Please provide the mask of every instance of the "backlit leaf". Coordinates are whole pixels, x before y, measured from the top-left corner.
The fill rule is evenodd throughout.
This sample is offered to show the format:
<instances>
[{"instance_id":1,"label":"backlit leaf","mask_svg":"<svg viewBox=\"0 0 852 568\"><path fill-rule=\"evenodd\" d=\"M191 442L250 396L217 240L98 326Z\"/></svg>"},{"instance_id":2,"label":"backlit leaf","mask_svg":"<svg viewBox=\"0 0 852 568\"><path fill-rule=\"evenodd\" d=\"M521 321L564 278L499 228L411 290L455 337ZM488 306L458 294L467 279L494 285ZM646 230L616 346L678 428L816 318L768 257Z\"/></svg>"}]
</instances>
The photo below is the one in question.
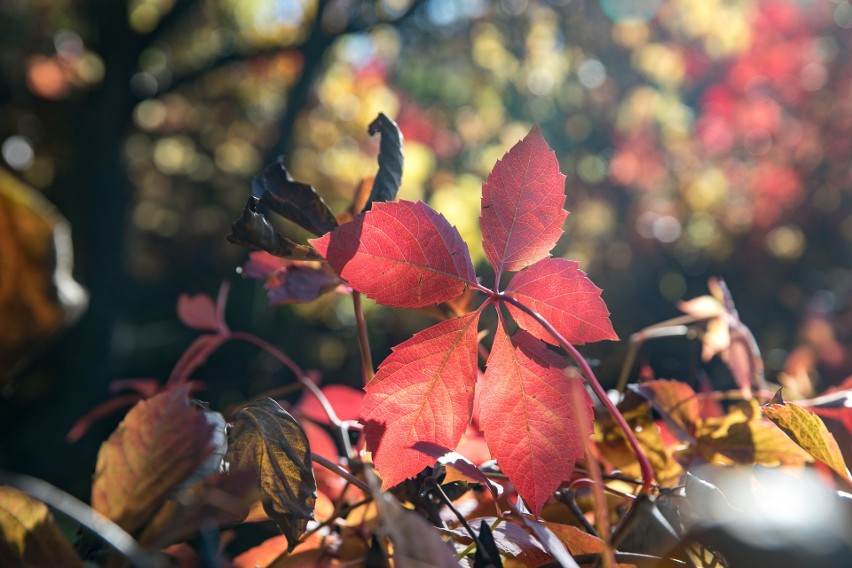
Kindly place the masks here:
<instances>
[{"instance_id":1,"label":"backlit leaf","mask_svg":"<svg viewBox=\"0 0 852 568\"><path fill-rule=\"evenodd\" d=\"M353 288L382 304L394 307L420 307L450 300L463 292L466 285L477 282L466 244L444 217L422 202L401 201L392 203L376 203L372 211L310 243Z\"/></svg>"},{"instance_id":2,"label":"backlit leaf","mask_svg":"<svg viewBox=\"0 0 852 568\"><path fill-rule=\"evenodd\" d=\"M368 449L373 452L373 460L387 488L419 473L423 468L433 465L434 458L413 448L419 441L453 449L465 431L472 412L474 386L477 373L477 327L479 311L439 323L416 334L410 339L396 347L380 366L376 375L365 388L367 393L362 403L361 414Z\"/></svg>"},{"instance_id":3,"label":"backlit leaf","mask_svg":"<svg viewBox=\"0 0 852 568\"><path fill-rule=\"evenodd\" d=\"M719 418L708 418L698 423L696 430L696 452L709 462L727 464L757 464L769 466L786 465L801 465L813 461L812 457L795 443L776 426L769 421L763 419L758 404L752 400L739 406L733 407L726 416Z\"/></svg>"},{"instance_id":4,"label":"backlit leaf","mask_svg":"<svg viewBox=\"0 0 852 568\"><path fill-rule=\"evenodd\" d=\"M0 385L8 379L41 348L49 337L78 318L86 308L88 299L86 292L72 277L73 259L70 227L57 210L37 191L23 184L0 166L0 281L0 358Z\"/></svg>"},{"instance_id":5,"label":"backlit leaf","mask_svg":"<svg viewBox=\"0 0 852 568\"><path fill-rule=\"evenodd\" d=\"M167 497L191 476L214 452L214 423L208 420L203 410L191 404L188 398L189 386L185 385L165 391L139 403L130 410L122 422L102 446L99 452L92 490L92 507L132 533L136 532L163 503Z\"/></svg>"},{"instance_id":6,"label":"backlit leaf","mask_svg":"<svg viewBox=\"0 0 852 568\"><path fill-rule=\"evenodd\" d=\"M283 165L283 157L268 166L252 180L252 194L271 209L283 217L297 224L306 230L318 236L324 234L337 226L337 220L325 202L310 185L295 181Z\"/></svg>"},{"instance_id":7,"label":"backlit leaf","mask_svg":"<svg viewBox=\"0 0 852 568\"><path fill-rule=\"evenodd\" d=\"M578 262L556 258L547 258L514 275L506 291L543 316L571 344L580 344L606 340L618 340L609 318L609 312L601 296L601 289L594 285L578 267ZM512 315L520 326L539 339L555 345L559 343L530 316L511 305L507 304Z\"/></svg>"},{"instance_id":8,"label":"backlit leaf","mask_svg":"<svg viewBox=\"0 0 852 568\"><path fill-rule=\"evenodd\" d=\"M298 537L304 532L307 522L313 518L313 511L316 500L316 485L313 473L309 444L306 435L294 418L272 399L265 398L247 403L235 411L229 418L232 425L226 459L232 470L245 470L254 472L259 481L263 508L287 537L290 549L296 546Z\"/></svg>"},{"instance_id":9,"label":"backlit leaf","mask_svg":"<svg viewBox=\"0 0 852 568\"><path fill-rule=\"evenodd\" d=\"M355 420L359 419L361 402L364 397L364 391L344 385L327 385L320 389L337 415L342 420ZM315 396L306 391L295 408L302 415L322 424L330 424L327 414Z\"/></svg>"},{"instance_id":10,"label":"backlit leaf","mask_svg":"<svg viewBox=\"0 0 852 568\"><path fill-rule=\"evenodd\" d=\"M700 416L700 403L693 389L685 383L672 380L656 380L628 386L629 388L650 402L655 409L668 421L680 429L681 433L690 437L694 431L696 422Z\"/></svg>"},{"instance_id":11,"label":"backlit leaf","mask_svg":"<svg viewBox=\"0 0 852 568\"><path fill-rule=\"evenodd\" d=\"M369 135L380 134L381 138L379 155L378 159L379 169L374 181L368 202L364 208L364 212L370 210L374 202L389 202L394 200L400 188L403 170L403 137L396 123L381 112L368 128Z\"/></svg>"},{"instance_id":12,"label":"backlit leaf","mask_svg":"<svg viewBox=\"0 0 852 568\"><path fill-rule=\"evenodd\" d=\"M280 235L272 226L262 213L257 211L258 199L252 196L248 200L241 216L231 224L231 234L227 237L230 243L255 249L261 249L275 256L299 260L318 260L319 256L310 247L296 243Z\"/></svg>"},{"instance_id":13,"label":"backlit leaf","mask_svg":"<svg viewBox=\"0 0 852 568\"><path fill-rule=\"evenodd\" d=\"M784 401L780 388L771 401L762 407L763 413L779 427L795 442L812 456L825 464L847 481L852 481L839 447L834 437L828 430L819 416L795 404Z\"/></svg>"},{"instance_id":14,"label":"backlit leaf","mask_svg":"<svg viewBox=\"0 0 852 568\"><path fill-rule=\"evenodd\" d=\"M46 505L24 493L7 486L0 486L0 566L60 566L74 568L84 566L79 557L54 521L53 517Z\"/></svg>"},{"instance_id":15,"label":"backlit leaf","mask_svg":"<svg viewBox=\"0 0 852 568\"><path fill-rule=\"evenodd\" d=\"M565 201L564 188L565 177L559 170L559 165L555 155L542 136L538 128L534 128L529 134L506 153L495 165L482 189L482 212L480 222L483 238L483 246L487 257L498 274L508 271L517 271L547 257L561 235L567 212L563 209Z\"/></svg>"},{"instance_id":16,"label":"backlit leaf","mask_svg":"<svg viewBox=\"0 0 852 568\"><path fill-rule=\"evenodd\" d=\"M570 477L576 461L584 456L584 433L592 433L592 402L578 374L570 374L567 362L525 331L520 329L511 340L499 325L480 387L480 423L491 453L533 512L538 515L545 501L562 482Z\"/></svg>"}]
</instances>

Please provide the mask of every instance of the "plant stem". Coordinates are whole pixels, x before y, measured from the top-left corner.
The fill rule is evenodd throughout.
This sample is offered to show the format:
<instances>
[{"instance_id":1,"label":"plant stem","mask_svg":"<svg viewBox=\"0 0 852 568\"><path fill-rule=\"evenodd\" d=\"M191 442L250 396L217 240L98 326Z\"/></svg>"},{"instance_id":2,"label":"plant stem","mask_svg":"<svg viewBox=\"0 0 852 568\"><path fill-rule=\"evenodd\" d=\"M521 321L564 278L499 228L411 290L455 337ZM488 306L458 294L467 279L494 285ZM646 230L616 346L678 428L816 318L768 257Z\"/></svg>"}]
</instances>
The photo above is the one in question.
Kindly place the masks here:
<instances>
[{"instance_id":1,"label":"plant stem","mask_svg":"<svg viewBox=\"0 0 852 568\"><path fill-rule=\"evenodd\" d=\"M667 337L687 335L688 331L688 326L677 324L661 326L661 324L656 324L632 334L628 340L628 351L623 364L616 388L617 392L623 392L626 386L637 355L646 340ZM673 321L681 320L683 318L675 318Z\"/></svg>"},{"instance_id":2,"label":"plant stem","mask_svg":"<svg viewBox=\"0 0 852 568\"><path fill-rule=\"evenodd\" d=\"M624 433L626 439L640 466L642 485L641 492L650 495L653 485L653 470L649 460L624 417L617 408L601 385L588 363L575 347L570 343L551 325L549 321L522 302L508 294L489 291L488 292L494 299L510 303L534 319L553 337L579 367L584 377L601 402Z\"/></svg>"},{"instance_id":3,"label":"plant stem","mask_svg":"<svg viewBox=\"0 0 852 568\"><path fill-rule=\"evenodd\" d=\"M368 495L372 495L372 490L368 485L337 464L318 454L311 451L311 459L316 463L322 466L343 478L363 491Z\"/></svg>"},{"instance_id":4,"label":"plant stem","mask_svg":"<svg viewBox=\"0 0 852 568\"><path fill-rule=\"evenodd\" d=\"M478 535L468 523L464 516L454 506L449 498L444 491L440 484L433 478L429 480L434 489L443 502L458 519L470 535L477 548L486 564L494 564L487 550L483 547Z\"/></svg>"},{"instance_id":5,"label":"plant stem","mask_svg":"<svg viewBox=\"0 0 852 568\"><path fill-rule=\"evenodd\" d=\"M374 368L371 353L368 335L367 328L362 306L361 295L359 292L352 290L352 298L358 335L362 364L362 373L364 386L374 377Z\"/></svg>"}]
</instances>

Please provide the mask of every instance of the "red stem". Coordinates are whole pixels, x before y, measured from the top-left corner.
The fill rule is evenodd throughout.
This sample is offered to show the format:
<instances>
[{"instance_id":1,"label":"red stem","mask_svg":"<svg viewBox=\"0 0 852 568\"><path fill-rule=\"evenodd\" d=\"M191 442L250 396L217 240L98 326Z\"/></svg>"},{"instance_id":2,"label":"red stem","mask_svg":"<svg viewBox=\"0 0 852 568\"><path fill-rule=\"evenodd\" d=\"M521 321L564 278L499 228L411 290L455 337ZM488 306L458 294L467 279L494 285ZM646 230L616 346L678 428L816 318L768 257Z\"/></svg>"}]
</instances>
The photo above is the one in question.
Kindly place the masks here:
<instances>
[{"instance_id":1,"label":"red stem","mask_svg":"<svg viewBox=\"0 0 852 568\"><path fill-rule=\"evenodd\" d=\"M358 335L362 364L362 373L364 386L374 377L374 371L365 317L364 317L360 293L353 290L352 297Z\"/></svg>"},{"instance_id":2,"label":"red stem","mask_svg":"<svg viewBox=\"0 0 852 568\"><path fill-rule=\"evenodd\" d=\"M517 299L507 294L490 290L483 287L478 288L496 300L510 303L537 321L560 345L579 367L584 377L601 402L621 429L640 466L643 493L650 493L653 486L654 473L650 462L640 445L632 430L623 416L608 396L585 359L574 346L570 343L551 325L549 321Z\"/></svg>"}]
</instances>

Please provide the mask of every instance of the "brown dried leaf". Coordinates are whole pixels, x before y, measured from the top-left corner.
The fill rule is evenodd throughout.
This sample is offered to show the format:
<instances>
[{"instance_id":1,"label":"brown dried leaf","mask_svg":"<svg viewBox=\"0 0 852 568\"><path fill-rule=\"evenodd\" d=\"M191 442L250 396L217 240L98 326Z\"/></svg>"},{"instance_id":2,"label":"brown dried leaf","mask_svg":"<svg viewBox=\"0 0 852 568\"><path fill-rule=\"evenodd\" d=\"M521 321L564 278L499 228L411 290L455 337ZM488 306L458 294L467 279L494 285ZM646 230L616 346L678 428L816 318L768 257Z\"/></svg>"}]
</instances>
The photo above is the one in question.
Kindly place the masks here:
<instances>
[{"instance_id":1,"label":"brown dried leaf","mask_svg":"<svg viewBox=\"0 0 852 568\"><path fill-rule=\"evenodd\" d=\"M852 481L852 477L847 469L839 447L834 437L828 430L819 416L799 406L784 401L780 388L771 401L762 408L763 413L779 427L784 433L812 456L825 464L847 481Z\"/></svg>"},{"instance_id":2,"label":"brown dried leaf","mask_svg":"<svg viewBox=\"0 0 852 568\"><path fill-rule=\"evenodd\" d=\"M71 272L73 260L69 225L54 207L35 190L23 184L0 167L0 269L0 333L0 385L12 377L25 362L33 356L46 340L65 325L72 323L85 309L87 302L87 293L73 278Z\"/></svg>"},{"instance_id":3,"label":"brown dried leaf","mask_svg":"<svg viewBox=\"0 0 852 568\"><path fill-rule=\"evenodd\" d=\"M313 519L313 512L316 501L316 484L313 472L309 442L303 430L296 420L271 398L265 398L247 403L235 411L229 418L232 425L226 459L232 471L245 470L252 471L258 478L264 510L276 523L287 538L291 550L296 546L298 537L304 532L308 521Z\"/></svg>"},{"instance_id":4,"label":"brown dried leaf","mask_svg":"<svg viewBox=\"0 0 852 568\"><path fill-rule=\"evenodd\" d=\"M72 568L84 566L82 561L55 523L52 515L46 505L24 493L7 486L0 486L0 566L64 566Z\"/></svg>"},{"instance_id":5,"label":"brown dried leaf","mask_svg":"<svg viewBox=\"0 0 852 568\"><path fill-rule=\"evenodd\" d=\"M800 466L813 461L812 457L789 438L776 426L763 418L758 403L753 400L732 408L726 416L719 418L709 418L702 421L696 426L696 452L712 463L758 464L767 466L788 465Z\"/></svg>"},{"instance_id":6,"label":"brown dried leaf","mask_svg":"<svg viewBox=\"0 0 852 568\"><path fill-rule=\"evenodd\" d=\"M257 211L258 199L250 196L241 216L232 223L232 233L228 237L228 242L250 248L263 250L275 256L297 260L322 260L321 256L308 246L296 243L280 235L272 226L262 213Z\"/></svg>"},{"instance_id":7,"label":"brown dried leaf","mask_svg":"<svg viewBox=\"0 0 852 568\"><path fill-rule=\"evenodd\" d=\"M328 206L312 186L294 180L285 168L281 156L276 162L268 166L252 180L252 194L272 210L317 236L321 236L338 226L338 222Z\"/></svg>"},{"instance_id":8,"label":"brown dried leaf","mask_svg":"<svg viewBox=\"0 0 852 568\"><path fill-rule=\"evenodd\" d=\"M123 421L102 446L99 452L92 491L92 507L132 534L137 532L175 490L189 478L214 452L214 424L207 419L205 411L192 404L188 398L189 385L182 385L140 402L130 410Z\"/></svg>"}]
</instances>

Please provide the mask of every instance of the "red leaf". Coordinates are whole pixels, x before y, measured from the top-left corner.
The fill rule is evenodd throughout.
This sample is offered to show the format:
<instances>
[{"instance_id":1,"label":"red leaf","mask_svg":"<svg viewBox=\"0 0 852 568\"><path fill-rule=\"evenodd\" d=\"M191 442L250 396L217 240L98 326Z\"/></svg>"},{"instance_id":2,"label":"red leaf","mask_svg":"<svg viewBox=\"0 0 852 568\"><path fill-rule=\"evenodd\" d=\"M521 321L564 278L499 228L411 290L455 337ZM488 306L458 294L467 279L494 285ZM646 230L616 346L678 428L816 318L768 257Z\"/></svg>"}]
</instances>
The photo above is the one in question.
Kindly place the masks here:
<instances>
[{"instance_id":1,"label":"red leaf","mask_svg":"<svg viewBox=\"0 0 852 568\"><path fill-rule=\"evenodd\" d=\"M353 288L382 304L394 307L421 307L450 300L463 292L466 284L477 283L467 246L455 228L441 215L422 202L401 201L394 203L375 203L372 210L354 221L310 242Z\"/></svg>"},{"instance_id":2,"label":"red leaf","mask_svg":"<svg viewBox=\"0 0 852 568\"><path fill-rule=\"evenodd\" d=\"M211 297L204 294L193 295L181 294L179 297L177 307L177 315L181 322L186 326L193 329L218 332L220 328L216 307Z\"/></svg>"},{"instance_id":3,"label":"red leaf","mask_svg":"<svg viewBox=\"0 0 852 568\"><path fill-rule=\"evenodd\" d=\"M578 267L578 262L559 258L547 258L514 275L506 291L548 320L567 341L573 344L581 344L604 340L618 340L609 318L609 311L600 295L601 289L594 285ZM530 316L507 303L510 312L518 325L539 339L555 345L557 341Z\"/></svg>"},{"instance_id":4,"label":"red leaf","mask_svg":"<svg viewBox=\"0 0 852 568\"><path fill-rule=\"evenodd\" d=\"M337 416L342 420L355 420L359 419L361 402L364 396L363 391L344 385L328 385L321 389ZM309 392L305 392L295 408L300 414L322 424L330 424L327 414L315 396Z\"/></svg>"},{"instance_id":5,"label":"red leaf","mask_svg":"<svg viewBox=\"0 0 852 568\"><path fill-rule=\"evenodd\" d=\"M545 501L573 471L575 462L584 456L584 432L592 432L592 402L579 377L566 375L567 362L525 331L520 329L511 340L500 325L497 330L480 389L481 424L490 451L531 510L538 516Z\"/></svg>"},{"instance_id":6,"label":"red leaf","mask_svg":"<svg viewBox=\"0 0 852 568\"><path fill-rule=\"evenodd\" d=\"M373 460L382 477L385 488L395 485L434 463L434 459L412 448L419 441L454 449L470 421L477 367L477 327L479 311L470 314L442 322L416 334L410 339L394 348L392 353L380 366L376 375L365 388L367 392L362 404L361 415L368 447L373 453Z\"/></svg>"},{"instance_id":7,"label":"red leaf","mask_svg":"<svg viewBox=\"0 0 852 568\"><path fill-rule=\"evenodd\" d=\"M526 137L512 148L497 162L483 187L482 196L482 213L480 221L485 253L498 275L505 271L517 271L547 257L562 233L562 226L566 218L564 187L565 176L560 172L557 159L538 129L534 128Z\"/></svg>"}]
</instances>

